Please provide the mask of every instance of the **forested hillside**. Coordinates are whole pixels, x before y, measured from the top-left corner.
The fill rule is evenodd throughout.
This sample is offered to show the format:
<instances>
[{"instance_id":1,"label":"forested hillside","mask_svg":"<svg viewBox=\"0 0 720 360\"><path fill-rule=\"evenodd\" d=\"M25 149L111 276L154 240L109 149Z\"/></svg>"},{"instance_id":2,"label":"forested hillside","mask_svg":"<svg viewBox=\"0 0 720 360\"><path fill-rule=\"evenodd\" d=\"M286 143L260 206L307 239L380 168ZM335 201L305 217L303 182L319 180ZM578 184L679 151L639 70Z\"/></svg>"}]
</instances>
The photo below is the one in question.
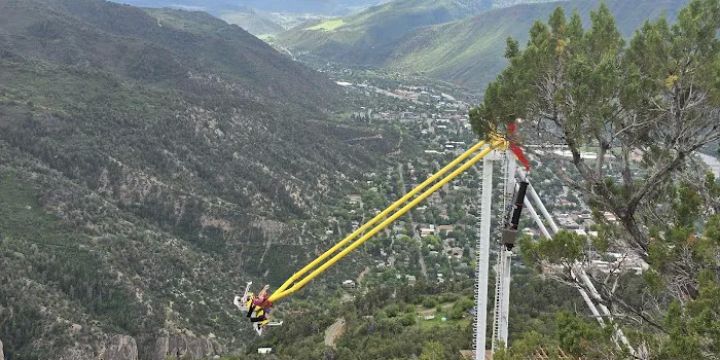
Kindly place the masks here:
<instances>
[{"instance_id":1,"label":"forested hillside","mask_svg":"<svg viewBox=\"0 0 720 360\"><path fill-rule=\"evenodd\" d=\"M393 150L381 140L362 148L349 145L344 140L368 135L365 131L328 122L328 114L338 103L338 88L317 73L282 56L241 29L204 14L170 10L151 12L97 0L16 0L0 2L0 269L0 334L6 356L21 359L86 359L126 352L137 342L141 359L161 358L183 345L200 354L222 353L228 344L241 349L244 329L237 329L237 316L231 304L233 294L249 279L280 281L317 245L317 220L305 223L302 237L293 232L325 202L346 183L341 178L355 175L374 164L373 156ZM304 243L302 253L293 249Z\"/></svg>"},{"instance_id":2,"label":"forested hillside","mask_svg":"<svg viewBox=\"0 0 720 360\"><path fill-rule=\"evenodd\" d=\"M720 165L716 156L720 139L720 0L571 1L529 5L527 0L266 1L126 0L154 8L141 8L103 0L0 0L0 360L230 360L437 360L466 358L472 351L479 281L488 280L486 348L494 348L494 360L529 359L717 359L720 352ZM510 162L496 160L491 207L482 198L486 167L474 166L458 176L401 217L382 221L383 230L359 228L395 199L402 197L478 141L506 133L530 158L529 180L552 218L545 227L534 222L530 205L508 225L509 211L519 210L510 179L499 180ZM285 55L241 28L213 17L254 5L266 11L317 11L348 16L320 20L291 29L278 38ZM278 285L345 235L356 230L364 243L346 248L336 266L317 268L318 278L290 297ZM257 337L247 317L232 304L251 280L253 292L268 283L275 296L254 310L279 321ZM490 258L488 279L476 279L485 254ZM485 241L483 214L492 218L490 248ZM512 269L509 279L491 268L498 263ZM501 296L509 291L509 304L493 303ZM302 287L305 281L292 278L289 285ZM358 13L351 8L377 4ZM317 66L317 72L293 59Z\"/></svg>"},{"instance_id":3,"label":"forested hillside","mask_svg":"<svg viewBox=\"0 0 720 360\"><path fill-rule=\"evenodd\" d=\"M528 39L528 30L536 20L546 18L559 5L569 14L576 11L581 14L584 23L589 23L589 15L591 10L597 7L598 1L579 0L555 3L518 5L510 8L494 10L468 19L418 30L397 43L397 48L386 62L385 66L409 72L419 72L429 76L449 81L477 92L481 91L502 69L507 63L503 56L504 44L507 37L513 37L523 45ZM687 0L655 0L633 1L610 0L605 2L617 20L618 28L624 36L628 37L646 21L663 15L672 20L680 9L686 4Z\"/></svg>"},{"instance_id":4,"label":"forested hillside","mask_svg":"<svg viewBox=\"0 0 720 360\"><path fill-rule=\"evenodd\" d=\"M452 82L478 94L506 65L503 55L505 39L511 36L524 43L527 38L527 31L536 20L546 18L556 7L561 6L569 13L578 10L587 24L590 11L600 3L595 0L572 1L532 4L520 4L505 8L490 9L492 2L476 2L464 8L455 3L432 2L432 5L409 1L402 1L371 9L356 16L325 21L315 26L292 30L278 36L276 41L294 54L311 62L321 59L336 61L347 66L371 66L382 67L408 73L417 73ZM645 21L665 14L671 20L680 8L686 4L686 0L649 0L628 2L611 0L606 2L617 19L620 30L626 36L630 35Z\"/></svg>"},{"instance_id":5,"label":"forested hillside","mask_svg":"<svg viewBox=\"0 0 720 360\"><path fill-rule=\"evenodd\" d=\"M351 65L378 66L383 64L403 37L420 27L444 23L463 18L490 8L493 2L489 0L465 0L461 1L447 0L436 1L432 0L399 0L370 8L360 13L345 17L324 20L308 25L304 24L278 35L277 43L300 55L308 53L317 59L330 60Z\"/></svg>"}]
</instances>

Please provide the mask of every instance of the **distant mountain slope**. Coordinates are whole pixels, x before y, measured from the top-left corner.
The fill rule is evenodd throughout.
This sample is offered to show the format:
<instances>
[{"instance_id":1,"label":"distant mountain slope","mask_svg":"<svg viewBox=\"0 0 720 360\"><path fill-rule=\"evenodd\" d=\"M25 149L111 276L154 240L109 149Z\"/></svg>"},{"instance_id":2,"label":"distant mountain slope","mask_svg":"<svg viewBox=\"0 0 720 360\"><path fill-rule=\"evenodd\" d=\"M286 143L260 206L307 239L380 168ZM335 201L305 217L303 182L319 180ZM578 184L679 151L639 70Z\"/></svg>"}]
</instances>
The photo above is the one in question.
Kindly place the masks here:
<instances>
[{"instance_id":1,"label":"distant mountain slope","mask_svg":"<svg viewBox=\"0 0 720 360\"><path fill-rule=\"evenodd\" d=\"M328 18L326 15L309 13L288 13L268 12L250 8L243 8L245 9L223 12L217 16L229 23L237 25L251 33L260 37L278 34L304 23L308 23L320 19Z\"/></svg>"},{"instance_id":2,"label":"distant mountain slope","mask_svg":"<svg viewBox=\"0 0 720 360\"><path fill-rule=\"evenodd\" d=\"M212 356L228 349L242 349L249 327L230 303L246 279L279 283L319 248L320 204L329 203L346 180L375 165L377 156L391 150L383 140L366 147L351 146L344 140L376 134L328 122L325 114L337 100L335 85L314 71L289 60L243 30L201 13L164 10L151 12L98 0L0 0L0 297L0 334L6 355L14 359L65 359L130 358L130 354L107 353L137 343L142 359L159 359L189 352Z\"/></svg>"},{"instance_id":3,"label":"distant mountain slope","mask_svg":"<svg viewBox=\"0 0 720 360\"><path fill-rule=\"evenodd\" d=\"M470 16L492 7L492 0L398 0L370 8L358 14L346 17L321 21L315 24L292 29L278 36L277 43L301 54L309 53L319 60L329 60L356 65L366 65L373 66L382 65L392 53L402 38L416 29L426 26L444 23Z\"/></svg>"},{"instance_id":4,"label":"distant mountain slope","mask_svg":"<svg viewBox=\"0 0 720 360\"><path fill-rule=\"evenodd\" d=\"M269 1L261 0L123 0L112 0L119 3L148 8L168 8L207 12L228 22L239 26L249 32L258 36L265 35L273 35L284 31L308 19L315 19L328 16L337 16L346 15L383 2L388 0L325 0L321 1L313 0L287 1L273 0Z\"/></svg>"},{"instance_id":5,"label":"distant mountain slope","mask_svg":"<svg viewBox=\"0 0 720 360\"><path fill-rule=\"evenodd\" d=\"M402 4L408 0L302 0L298 1L260 0L113 0L115 2L151 8L170 8L201 11L208 12L242 28L255 35L274 35L284 31L308 19L316 19L331 16L347 16L373 6L394 1ZM460 3L486 3L491 4L483 7L504 7L519 3L549 1L544 0L462 0L451 2ZM431 4L432 0L424 3Z\"/></svg>"},{"instance_id":6,"label":"distant mountain slope","mask_svg":"<svg viewBox=\"0 0 720 360\"><path fill-rule=\"evenodd\" d=\"M26 34L42 40L43 47L33 43L10 43L18 52L72 65L86 55L91 65L114 71L133 78L154 81L179 86L188 81L188 74L204 69L238 82L235 90L256 97L266 96L278 101L290 101L311 106L325 103L332 93L333 84L309 69L281 56L263 42L239 28L203 13L172 10L157 13L158 19L148 16L142 9L91 0L53 1L46 10L32 15L33 24L27 24L25 19L31 14L20 12L33 6L34 2L29 2L25 8L14 7L11 0L7 5L8 11L5 15L8 21L1 26L11 33ZM97 36L96 30L101 31L105 36ZM71 14L65 18L55 14Z\"/></svg>"},{"instance_id":7,"label":"distant mountain slope","mask_svg":"<svg viewBox=\"0 0 720 360\"><path fill-rule=\"evenodd\" d=\"M294 0L290 1L284 0L113 0L120 3L124 3L136 6L151 7L172 7L206 11L216 15L231 11L243 10L241 8L251 8L269 12L298 13L310 13L330 15L344 15L360 9L388 1L386 0Z\"/></svg>"},{"instance_id":8,"label":"distant mountain slope","mask_svg":"<svg viewBox=\"0 0 720 360\"><path fill-rule=\"evenodd\" d=\"M582 14L585 24L589 23L589 13L599 5L599 1L574 1L570 2L519 5L509 8L493 10L469 19L422 29L399 41L396 49L384 65L413 72L422 72L434 77L450 81L477 91L483 91L485 84L494 79L506 64L503 57L506 37L511 36L524 44L528 37L528 32L533 22L539 19L545 20L557 6L562 6L568 16L575 10ZM629 36L646 20L656 18L664 14L671 18L688 2L684 0L642 0L629 2L621 0L607 0L606 3L616 17L619 28L624 35Z\"/></svg>"},{"instance_id":9,"label":"distant mountain slope","mask_svg":"<svg viewBox=\"0 0 720 360\"><path fill-rule=\"evenodd\" d=\"M273 35L287 30L283 26L278 18L269 13L263 13L254 9L248 8L246 9L223 13L220 18L232 24L238 25L245 30L257 36L264 35Z\"/></svg>"},{"instance_id":10,"label":"distant mountain slope","mask_svg":"<svg viewBox=\"0 0 720 360\"><path fill-rule=\"evenodd\" d=\"M524 43L532 23L539 19L545 19L558 6L564 7L569 15L575 8L587 19L589 12L600 4L600 0L583 0L549 3L522 4L504 8L502 7L528 1L491 1L471 2L406 0L399 1L379 7L375 7L355 16L325 21L314 26L291 30L277 37L277 43L294 54L312 61L333 61L353 66L370 66L390 68L408 72L420 72L467 87L477 92L482 91L485 85L499 73L505 63L503 57L506 37L512 36ZM616 16L620 27L627 36L646 20L665 13L672 18L687 0L641 0L635 1L609 0L605 1Z\"/></svg>"}]
</instances>

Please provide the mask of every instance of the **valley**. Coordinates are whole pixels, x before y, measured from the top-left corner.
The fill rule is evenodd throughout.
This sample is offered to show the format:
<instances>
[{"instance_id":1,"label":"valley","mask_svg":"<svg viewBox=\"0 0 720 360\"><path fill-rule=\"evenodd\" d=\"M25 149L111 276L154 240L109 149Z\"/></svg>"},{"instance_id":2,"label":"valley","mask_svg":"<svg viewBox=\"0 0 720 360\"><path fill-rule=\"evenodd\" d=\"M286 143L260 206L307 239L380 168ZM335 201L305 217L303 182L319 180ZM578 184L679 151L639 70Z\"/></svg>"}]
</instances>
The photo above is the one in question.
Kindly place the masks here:
<instances>
[{"instance_id":1,"label":"valley","mask_svg":"<svg viewBox=\"0 0 720 360\"><path fill-rule=\"evenodd\" d=\"M288 331L272 331L267 338L254 340L245 356L262 359L253 349L269 349L280 357L309 359L322 354L343 358L360 352L365 343L349 337L334 339L332 350L322 346L330 333L337 331L337 318L342 317L345 334L361 333L370 338L375 350L354 357L360 359L375 359L386 354L422 353L422 344L440 333L454 340L445 343L441 350L447 358L452 358L469 349L472 335L471 321L474 311L472 300L476 261L475 245L477 240L482 172L479 168L463 176L363 246L358 257L348 259L340 267L353 268L327 284L322 305L312 301L293 302L277 306L276 316L284 320ZM468 121L467 112L472 97L457 89L443 88L452 95L428 85L422 86L412 85L417 79L395 78L381 71L365 71L336 68L325 72L340 85L355 102L345 121L379 129L391 126L402 133L403 153L394 152L385 168L373 169L356 180L357 188L343 197L341 206L329 209L324 239L338 240L408 191L477 141ZM517 256L511 295L514 321L510 336L515 337L531 329L533 321L553 322L548 317L552 312L579 309L589 317L589 312L574 288L534 277ZM543 156L543 162L533 161L533 180L537 185L543 200L564 231L596 237L596 226L591 209L579 199L580 195L563 185L556 174L563 173L569 157L561 151L547 151ZM613 250L590 259L590 270L601 274L609 269L635 271L643 267L641 259ZM503 215L500 183L497 184L493 223L497 226ZM528 218L522 222L522 232L529 238L538 239L543 235ZM295 312L315 314L317 321L311 326ZM398 343L381 340L390 334L406 339ZM494 241L491 256L494 262L499 249ZM357 141L378 141L375 136ZM534 156L539 156L544 150L537 149ZM365 333L374 327L376 332Z\"/></svg>"},{"instance_id":2,"label":"valley","mask_svg":"<svg viewBox=\"0 0 720 360\"><path fill-rule=\"evenodd\" d=\"M668 360L691 338L704 339L687 347L712 354L716 313L720 192L714 148L720 135L699 146L665 150L652 139L676 146L719 130L712 124L666 134L700 118L716 116L715 61L687 72L707 75L701 80L666 74L682 42L716 39L706 30L657 30L645 21L665 16L673 23L690 0L621 2L580 0L563 2L471 0L315 1L73 0L0 0L0 359L66 360L269 359L458 359L472 357L483 169L478 165L436 193L294 295L272 306L272 319L284 322L257 337L245 314L232 305L249 280L276 290L288 277L493 131L529 114L516 138L531 159L530 179L559 228L559 234L547 239L526 212L520 220L518 246L511 257L509 348L496 349L495 360L535 358L540 355L628 359L628 350L616 344L615 326L621 326L631 341ZM580 53L563 79L567 92L533 98L534 76L547 81L547 74L532 72ZM504 196L498 175L493 186L491 265L504 253L502 226L512 200ZM644 128L646 123L668 119L666 99L690 97L706 87L712 89L679 115L693 119ZM601 304L618 317L595 318L577 289L591 291L576 278L578 266L588 273ZM496 271L489 275L487 345L492 344ZM543 129L548 103L571 114ZM652 47L668 61L649 65L636 52ZM609 44L630 44L622 63ZM719 49L716 42L693 49L694 56ZM573 27L569 16L575 10L588 32ZM712 27L713 21L698 11L692 21ZM604 129L613 134L610 141L591 137ZM653 36L637 39L642 24ZM681 34L683 41L656 40ZM504 164L497 161L494 174L502 174ZM654 170L671 174L658 181Z\"/></svg>"},{"instance_id":3,"label":"valley","mask_svg":"<svg viewBox=\"0 0 720 360\"><path fill-rule=\"evenodd\" d=\"M6 357L46 359L53 353L60 359L124 356L111 353L133 342L142 359L164 358L168 354L189 351L184 343L200 344L190 350L207 356L245 347L240 336L252 330L236 328L242 317L227 304L246 280L263 278L273 284L285 278L294 268L280 263L301 264L309 257L295 249L322 248L320 212L354 185L348 179L380 163L378 156L392 151L397 137L390 130L382 140L360 148L345 141L377 134L364 128L328 121L342 99L333 95L339 87L308 68L285 59L255 37L204 14L164 11L149 14L138 9L96 1L39 1L0 2L1 33L0 40L0 174L4 215L0 233L3 289L0 293L0 333Z\"/></svg>"},{"instance_id":4,"label":"valley","mask_svg":"<svg viewBox=\"0 0 720 360\"><path fill-rule=\"evenodd\" d=\"M5 271L2 306L14 314L1 323L6 355L42 358L55 351L65 360L90 356L123 356L136 351L141 360L174 353L222 354L253 351L262 346L276 347L284 338L257 345L243 339L251 330L228 302L246 280L279 284L314 253L322 251L435 170L476 139L469 127L467 112L474 99L450 85L420 78L396 79L389 73L335 68L322 69L328 81L300 68L292 73L319 82L309 91L294 88L254 89L253 81L232 67L215 66L215 73L182 75L183 71L138 74L133 64L149 61L131 54L83 69L77 62L92 54L73 44L73 57L59 60L52 47L30 59L25 36L4 39L4 48L13 51L3 58L1 191L4 206L1 257ZM277 307L277 316L298 323L291 315L314 292L334 299L343 280L356 279L359 295L377 288L419 283L434 285L420 293L472 288L476 220L463 214L477 212L477 173L465 177L377 239L290 302ZM136 13L152 30L151 37L201 35L223 29L223 25L193 13L149 10L153 18ZM285 116L263 105L275 96L295 92L283 106ZM5 14L32 19L23 3L7 5ZM185 52L158 44L155 51L172 51L180 68L189 62ZM86 35L70 27L56 35L61 42ZM450 323L468 325L465 307L457 309ZM44 34L64 18L55 16L41 20ZM39 331L54 333L35 343L20 341ZM192 60L200 70L203 62L222 61L204 50L204 59ZM121 45L117 36L104 41L111 54ZM278 140L288 141L287 149L307 149L300 155L284 151ZM239 33L223 46L235 46L245 34ZM92 12L84 13L89 24L97 24ZM256 91L267 91L261 98L248 95ZM20 31L25 28L5 26L5 31ZM250 41L261 53L263 44ZM467 328L459 333L469 342ZM436 325L421 324L429 332ZM449 307L441 311L450 320Z\"/></svg>"},{"instance_id":5,"label":"valley","mask_svg":"<svg viewBox=\"0 0 720 360\"><path fill-rule=\"evenodd\" d=\"M432 1L433 6L419 6L411 1L401 1L389 4L382 8L374 8L356 15L325 21L343 25L330 28L303 26L272 37L271 42L286 49L299 58L312 64L330 61L354 67L376 67L407 74L415 74L450 82L475 94L481 94L486 86L508 63L503 57L506 39L512 37L524 45L528 37L528 31L536 20L546 19L555 8L561 6L568 15L575 11L580 13L585 23L589 22L589 12L596 8L599 1L585 1L524 3L515 6L502 7L487 5L465 8ZM643 22L663 15L671 20L687 2L679 0L626 2L617 0L606 2L618 19L618 26L625 37L630 36Z\"/></svg>"}]
</instances>

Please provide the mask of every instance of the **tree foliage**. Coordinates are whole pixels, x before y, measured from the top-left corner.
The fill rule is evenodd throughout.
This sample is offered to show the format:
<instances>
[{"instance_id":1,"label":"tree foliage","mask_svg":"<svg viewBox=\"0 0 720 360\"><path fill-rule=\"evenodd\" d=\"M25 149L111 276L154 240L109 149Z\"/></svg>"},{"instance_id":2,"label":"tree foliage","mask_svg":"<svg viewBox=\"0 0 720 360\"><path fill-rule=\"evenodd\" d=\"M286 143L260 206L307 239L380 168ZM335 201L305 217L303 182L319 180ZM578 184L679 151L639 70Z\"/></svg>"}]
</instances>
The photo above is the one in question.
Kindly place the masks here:
<instances>
[{"instance_id":1,"label":"tree foliage","mask_svg":"<svg viewBox=\"0 0 720 360\"><path fill-rule=\"evenodd\" d=\"M720 276L720 244L718 240L718 184L712 175L700 174L693 155L705 147L717 144L720 134L720 2L713 0L695 0L679 13L676 23L670 24L665 18L645 23L628 41L622 37L608 8L604 4L591 14L589 26L584 27L577 12L568 18L559 7L546 22L535 22L524 50L514 39L508 39L506 54L509 65L487 89L483 103L470 113L473 129L483 137L520 118L524 120L522 128L525 143L560 144L567 146L573 166L559 175L589 203L594 213L599 236L591 239L561 232L553 239L536 244L526 239L521 245L525 258L538 264L547 262L565 265L561 279L570 283L576 282L569 271L576 262L588 262L592 252L612 250L633 254L650 266L640 278L617 271L593 279L604 302L625 326L636 332L634 340L660 358L717 358L717 292ZM589 355L576 344L559 341L560 346L571 353Z\"/></svg>"},{"instance_id":2,"label":"tree foliage","mask_svg":"<svg viewBox=\"0 0 720 360\"><path fill-rule=\"evenodd\" d=\"M435 341L429 341L424 345L421 353L419 359L422 360L441 360L445 358L445 349L441 342Z\"/></svg>"},{"instance_id":3,"label":"tree foliage","mask_svg":"<svg viewBox=\"0 0 720 360\"><path fill-rule=\"evenodd\" d=\"M639 211L653 205L658 193L686 163L692 154L704 146L720 139L720 42L715 36L720 27L720 4L712 0L696 0L680 13L677 24L671 25L664 19L646 23L626 45L615 25L612 15L604 4L591 15L591 26L584 30L579 13L567 19L561 7L554 12L547 23L537 22L530 31L530 38L525 49L520 51L515 40L508 40L508 68L488 87L483 104L471 111L471 120L475 131L484 136L519 117L527 120L541 140L568 145L579 179L566 178L576 189L582 190L592 204L616 215L626 231L625 238L638 254L647 259L650 239ZM596 147L597 158L591 161L582 156L583 147ZM609 158L617 160L620 170L606 166Z\"/></svg>"}]
</instances>

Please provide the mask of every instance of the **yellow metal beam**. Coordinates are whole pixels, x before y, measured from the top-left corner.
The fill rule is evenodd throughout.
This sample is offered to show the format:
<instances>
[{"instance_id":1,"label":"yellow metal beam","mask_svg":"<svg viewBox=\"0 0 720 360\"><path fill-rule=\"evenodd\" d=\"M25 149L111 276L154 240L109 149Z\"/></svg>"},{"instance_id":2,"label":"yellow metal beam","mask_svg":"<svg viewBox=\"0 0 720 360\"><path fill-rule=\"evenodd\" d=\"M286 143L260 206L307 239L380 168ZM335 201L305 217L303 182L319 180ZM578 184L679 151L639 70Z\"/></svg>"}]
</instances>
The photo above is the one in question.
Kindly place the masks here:
<instances>
[{"instance_id":1,"label":"yellow metal beam","mask_svg":"<svg viewBox=\"0 0 720 360\"><path fill-rule=\"evenodd\" d=\"M440 178L485 145L485 141L480 141L429 178L406 194L380 213L357 229L353 232L317 258L295 273L278 288L275 292L282 292L290 286L303 275L317 266L324 260L336 252L352 240L387 216L393 211L431 184Z\"/></svg>"},{"instance_id":2,"label":"yellow metal beam","mask_svg":"<svg viewBox=\"0 0 720 360\"><path fill-rule=\"evenodd\" d=\"M392 223L415 207L421 202L458 176L466 171L476 163L482 159L495 149L507 146L506 140L497 137L493 139L491 144L471 159L455 170L402 208L361 237L353 242L346 248L321 265L306 276L301 279L297 278L295 284L291 282L291 286L279 290L272 294L269 300L272 302L276 302L294 293L302 288L308 283L351 252L364 243L373 236L384 229Z\"/></svg>"}]
</instances>

